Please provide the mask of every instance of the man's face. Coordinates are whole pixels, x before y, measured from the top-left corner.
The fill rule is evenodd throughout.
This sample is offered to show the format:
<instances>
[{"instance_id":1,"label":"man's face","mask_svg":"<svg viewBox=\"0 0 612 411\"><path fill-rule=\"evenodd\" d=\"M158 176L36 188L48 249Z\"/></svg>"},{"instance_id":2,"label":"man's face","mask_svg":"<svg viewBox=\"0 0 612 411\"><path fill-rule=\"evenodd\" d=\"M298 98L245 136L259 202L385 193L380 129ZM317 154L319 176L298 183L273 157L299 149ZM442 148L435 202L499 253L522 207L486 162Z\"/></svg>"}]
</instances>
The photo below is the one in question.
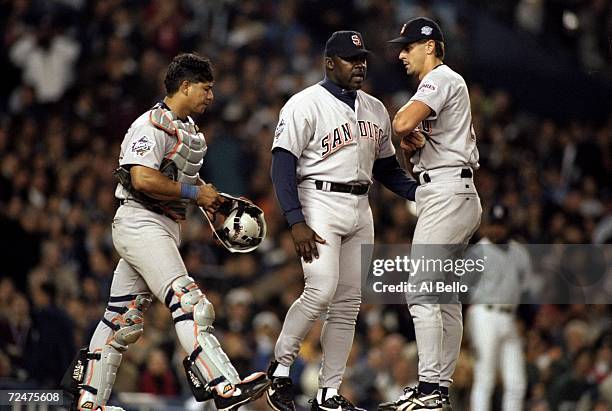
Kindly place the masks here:
<instances>
[{"instance_id":1,"label":"man's face","mask_svg":"<svg viewBox=\"0 0 612 411\"><path fill-rule=\"evenodd\" d=\"M330 79L345 89L357 90L361 88L365 79L367 68L366 55L362 54L354 57L344 57L344 58L337 56L330 57L331 61L331 65L327 62L328 75Z\"/></svg>"},{"instance_id":2,"label":"man's face","mask_svg":"<svg viewBox=\"0 0 612 411\"><path fill-rule=\"evenodd\" d=\"M507 242L508 238L509 231L505 224L499 222L495 222L484 226L483 229L483 234L490 239L492 243L499 244Z\"/></svg>"},{"instance_id":3,"label":"man's face","mask_svg":"<svg viewBox=\"0 0 612 411\"><path fill-rule=\"evenodd\" d=\"M187 95L189 102L189 108L192 114L202 114L206 109L212 102L214 97L212 89L213 87L213 82L200 82L196 83L189 83L188 88Z\"/></svg>"},{"instance_id":4,"label":"man's face","mask_svg":"<svg viewBox=\"0 0 612 411\"><path fill-rule=\"evenodd\" d=\"M414 42L406 45L401 51L398 58L403 62L407 75L418 76L424 67L425 59L427 55L427 49L430 45L429 42Z\"/></svg>"}]
</instances>

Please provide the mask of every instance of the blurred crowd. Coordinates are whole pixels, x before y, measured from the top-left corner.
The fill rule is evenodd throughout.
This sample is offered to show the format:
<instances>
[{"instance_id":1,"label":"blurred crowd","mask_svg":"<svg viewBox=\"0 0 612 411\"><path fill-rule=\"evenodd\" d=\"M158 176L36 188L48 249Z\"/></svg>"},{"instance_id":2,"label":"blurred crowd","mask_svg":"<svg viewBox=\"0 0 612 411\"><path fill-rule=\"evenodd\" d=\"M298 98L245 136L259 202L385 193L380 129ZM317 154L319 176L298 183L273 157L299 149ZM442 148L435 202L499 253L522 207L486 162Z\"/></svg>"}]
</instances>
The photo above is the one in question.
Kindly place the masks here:
<instances>
[{"instance_id":1,"label":"blurred crowd","mask_svg":"<svg viewBox=\"0 0 612 411\"><path fill-rule=\"evenodd\" d=\"M385 45L408 16L428 15L442 20L447 40L447 64L466 71L482 165L475 177L486 215L492 204L503 203L511 212L507 223L513 237L526 243L608 244L612 238L612 219L610 194L612 115L593 122L575 118L553 119L520 110L520 97L507 90L486 89L470 76L464 58L469 42L457 13L418 2L374 1L281 1L133 0L59 1L14 0L0 2L1 61L5 69L0 106L0 224L2 235L0 278L0 387L55 387L79 347L86 345L105 307L117 255L113 250L110 225L117 206L112 171L117 165L120 142L131 121L164 96L163 78L168 61L180 51L197 51L212 58L216 73L214 105L197 121L210 145L201 176L226 193L247 196L265 210L269 237L255 253L231 256L214 242L200 215L191 213L184 224L181 250L188 270L206 292L217 313L215 328L224 348L242 375L267 368L284 314L303 289L303 277L285 221L279 211L269 178L270 148L279 110L290 95L323 78L322 53L325 40L336 29L359 29L368 48L376 52L368 62L369 76L364 89L383 101L392 116L414 90L397 61L397 51ZM612 311L609 305L541 305L523 306L519 310L529 374L528 411L605 410L612 405ZM363 305L343 387L346 396L367 409L401 394L401 388L416 382L416 350L411 322L406 307ZM146 314L144 336L125 354L114 391L144 392L171 397L189 397L181 362L184 355L175 337L171 316L159 301ZM377 243L410 243L416 217L407 203L376 184L371 192ZM318 325L307 338L293 371L304 406L315 390L320 353ZM466 338L452 388L456 411L467 410L474 358ZM596 30L610 26L610 3L598 0L571 3L578 21ZM590 59L609 71L609 56L596 39L566 43L569 51L581 56L587 42ZM523 9L542 5L543 21L547 14L544 1L490 2L512 8L521 27L532 14ZM548 31L543 22L532 24L534 36ZM267 409L258 402L253 409Z\"/></svg>"},{"instance_id":2,"label":"blurred crowd","mask_svg":"<svg viewBox=\"0 0 612 411\"><path fill-rule=\"evenodd\" d=\"M481 0L471 0L470 2L488 10L500 20L511 26L529 33L536 37L549 47L564 47L567 54L587 72L612 78L612 68L610 64L610 33L612 29L612 9L608 0L555 1L537 0L504 0L492 2Z\"/></svg>"}]
</instances>

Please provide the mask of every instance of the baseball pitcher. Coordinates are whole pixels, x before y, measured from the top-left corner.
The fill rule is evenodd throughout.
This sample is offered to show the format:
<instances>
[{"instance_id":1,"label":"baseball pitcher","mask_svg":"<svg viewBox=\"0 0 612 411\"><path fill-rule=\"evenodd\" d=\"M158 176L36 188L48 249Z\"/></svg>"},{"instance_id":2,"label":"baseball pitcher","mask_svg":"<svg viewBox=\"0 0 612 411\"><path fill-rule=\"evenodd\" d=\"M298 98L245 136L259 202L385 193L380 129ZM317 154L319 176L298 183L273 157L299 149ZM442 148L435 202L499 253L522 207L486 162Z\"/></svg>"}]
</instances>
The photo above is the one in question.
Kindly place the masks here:
<instances>
[{"instance_id":1,"label":"baseball pitcher","mask_svg":"<svg viewBox=\"0 0 612 411\"><path fill-rule=\"evenodd\" d=\"M423 17L409 21L401 27L400 36L389 42L402 45L399 57L409 75L417 77L420 82L416 92L394 117L393 130L402 138L401 147L413 165L420 184L416 191L417 221L413 241L413 249L423 249L425 244L456 245L466 244L478 227L482 210L479 197L473 182L473 173L479 167L475 135L473 131L468 90L464 79L444 63L444 39L438 23ZM448 393L459 352L463 331L461 306L458 302L451 304L419 303L413 302L408 305L414 323L419 357L418 371L419 381L418 387L406 389L404 394L397 401L381 404L379 410L451 410Z\"/></svg>"}]
</instances>

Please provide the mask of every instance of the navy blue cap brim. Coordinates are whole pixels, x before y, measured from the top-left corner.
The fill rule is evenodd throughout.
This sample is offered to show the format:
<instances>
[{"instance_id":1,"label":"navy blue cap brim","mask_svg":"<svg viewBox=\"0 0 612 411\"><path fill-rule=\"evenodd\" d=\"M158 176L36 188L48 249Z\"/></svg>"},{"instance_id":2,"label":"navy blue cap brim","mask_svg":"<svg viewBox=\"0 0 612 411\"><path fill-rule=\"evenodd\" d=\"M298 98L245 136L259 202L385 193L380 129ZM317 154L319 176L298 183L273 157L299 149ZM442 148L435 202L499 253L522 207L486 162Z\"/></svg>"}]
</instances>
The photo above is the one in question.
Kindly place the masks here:
<instances>
[{"instance_id":1,"label":"navy blue cap brim","mask_svg":"<svg viewBox=\"0 0 612 411\"><path fill-rule=\"evenodd\" d=\"M420 40L423 38L413 38L405 36L401 36L394 39L388 41L388 43L401 44L409 44Z\"/></svg>"},{"instance_id":2,"label":"navy blue cap brim","mask_svg":"<svg viewBox=\"0 0 612 411\"><path fill-rule=\"evenodd\" d=\"M326 54L327 57L337 56L341 58L350 58L362 55L367 55L373 53L369 50L365 49L360 49L345 53L336 53Z\"/></svg>"}]
</instances>

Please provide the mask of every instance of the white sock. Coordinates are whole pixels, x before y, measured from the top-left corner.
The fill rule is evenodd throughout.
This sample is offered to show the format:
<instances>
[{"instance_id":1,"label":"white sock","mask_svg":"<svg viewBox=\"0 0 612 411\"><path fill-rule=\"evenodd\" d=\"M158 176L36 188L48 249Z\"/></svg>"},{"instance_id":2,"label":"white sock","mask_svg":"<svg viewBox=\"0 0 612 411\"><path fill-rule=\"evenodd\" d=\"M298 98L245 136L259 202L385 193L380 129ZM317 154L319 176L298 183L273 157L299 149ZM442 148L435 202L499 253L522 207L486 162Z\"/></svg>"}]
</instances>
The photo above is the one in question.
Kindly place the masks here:
<instances>
[{"instance_id":1,"label":"white sock","mask_svg":"<svg viewBox=\"0 0 612 411\"><path fill-rule=\"evenodd\" d=\"M290 368L289 366L285 366L279 363L276 368L273 374L273 376L278 377L287 377L289 376Z\"/></svg>"},{"instance_id":2,"label":"white sock","mask_svg":"<svg viewBox=\"0 0 612 411\"><path fill-rule=\"evenodd\" d=\"M334 396L338 394L338 390L334 388L319 388L318 390L316 399L318 404L322 404L325 400ZM325 390L325 394L324 396L324 392Z\"/></svg>"}]
</instances>

